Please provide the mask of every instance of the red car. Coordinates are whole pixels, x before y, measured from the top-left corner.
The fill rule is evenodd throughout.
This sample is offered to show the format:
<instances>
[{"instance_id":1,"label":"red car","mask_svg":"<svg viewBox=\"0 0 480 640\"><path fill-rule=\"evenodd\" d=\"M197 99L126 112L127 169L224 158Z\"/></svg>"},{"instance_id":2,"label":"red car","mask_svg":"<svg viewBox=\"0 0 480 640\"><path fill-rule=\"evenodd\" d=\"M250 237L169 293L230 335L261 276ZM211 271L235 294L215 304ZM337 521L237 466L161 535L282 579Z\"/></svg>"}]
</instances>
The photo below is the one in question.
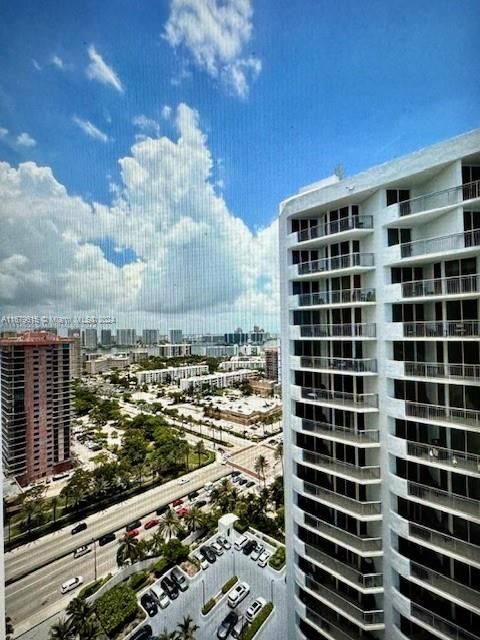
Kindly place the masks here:
<instances>
[{"instance_id":1,"label":"red car","mask_svg":"<svg viewBox=\"0 0 480 640\"><path fill-rule=\"evenodd\" d=\"M179 498L172 502L173 507L175 507L179 506L183 504L183 499Z\"/></svg>"},{"instance_id":2,"label":"red car","mask_svg":"<svg viewBox=\"0 0 480 640\"><path fill-rule=\"evenodd\" d=\"M180 518L186 515L189 511L189 509L185 507L182 507L176 510L176 512L177 516Z\"/></svg>"},{"instance_id":3,"label":"red car","mask_svg":"<svg viewBox=\"0 0 480 640\"><path fill-rule=\"evenodd\" d=\"M146 530L152 528L157 525L159 524L160 520L156 518L146 522L144 525L144 529Z\"/></svg>"},{"instance_id":4,"label":"red car","mask_svg":"<svg viewBox=\"0 0 480 640\"><path fill-rule=\"evenodd\" d=\"M125 537L131 538L134 537L138 536L140 532L138 529L134 529L127 532L126 531Z\"/></svg>"}]
</instances>

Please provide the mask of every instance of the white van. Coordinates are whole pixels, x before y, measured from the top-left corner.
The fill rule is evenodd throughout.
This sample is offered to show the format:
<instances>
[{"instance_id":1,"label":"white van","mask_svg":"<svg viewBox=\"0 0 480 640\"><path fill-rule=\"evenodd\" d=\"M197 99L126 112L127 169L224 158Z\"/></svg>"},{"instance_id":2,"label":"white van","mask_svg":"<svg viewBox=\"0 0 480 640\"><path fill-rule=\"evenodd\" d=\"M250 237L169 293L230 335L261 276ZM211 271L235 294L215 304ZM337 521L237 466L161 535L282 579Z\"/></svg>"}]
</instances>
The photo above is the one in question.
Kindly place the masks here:
<instances>
[{"instance_id":1,"label":"white van","mask_svg":"<svg viewBox=\"0 0 480 640\"><path fill-rule=\"evenodd\" d=\"M236 539L236 540L234 544L235 549L240 550L246 543L248 539L249 538L245 535L243 535Z\"/></svg>"},{"instance_id":2,"label":"white van","mask_svg":"<svg viewBox=\"0 0 480 640\"><path fill-rule=\"evenodd\" d=\"M150 591L162 609L166 608L170 604L170 600L160 585L160 581L151 586Z\"/></svg>"},{"instance_id":3,"label":"white van","mask_svg":"<svg viewBox=\"0 0 480 640\"><path fill-rule=\"evenodd\" d=\"M214 486L213 482L208 482L204 484L204 489L206 493L210 493L212 490Z\"/></svg>"}]
</instances>

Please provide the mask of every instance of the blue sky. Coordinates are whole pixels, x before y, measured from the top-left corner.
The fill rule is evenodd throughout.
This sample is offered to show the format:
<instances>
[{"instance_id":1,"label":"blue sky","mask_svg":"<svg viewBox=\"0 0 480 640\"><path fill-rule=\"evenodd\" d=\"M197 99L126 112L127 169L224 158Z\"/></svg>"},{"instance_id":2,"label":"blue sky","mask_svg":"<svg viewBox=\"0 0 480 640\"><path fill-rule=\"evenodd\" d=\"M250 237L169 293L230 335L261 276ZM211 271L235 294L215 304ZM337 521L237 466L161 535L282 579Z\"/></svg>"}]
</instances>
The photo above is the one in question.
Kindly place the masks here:
<instances>
[{"instance_id":1,"label":"blue sky","mask_svg":"<svg viewBox=\"0 0 480 640\"><path fill-rule=\"evenodd\" d=\"M462 132L480 126L478 37L480 22L480 3L466 1L404 2L287 0L206 0L71 2L26 0L2 5L0 20L0 55L3 62L0 83L0 159L16 170L24 162L51 169L51 176L25 175L13 208L22 206L22 196L32 205L28 185L41 183L51 197L60 184L69 196L63 204L69 211L78 201L89 232L75 224L63 225L69 215L59 212L54 224L63 240L73 234L77 245L61 258L74 263L86 249L99 248L116 278L123 265L143 264L142 274L136 273L138 312L142 306L141 279L153 281L172 272L167 259L158 257L151 274L152 253L114 232L95 210L97 202L115 215L115 198L121 198L123 207L145 207L155 207L154 227L163 206L174 208L178 201L170 186L160 206L155 199L169 177L170 148L167 141L177 144L181 130L178 120L179 105L185 105L183 132L196 130L195 148L202 157L203 182L214 190L195 201L186 200L169 223L216 225L201 208L221 206L218 214L228 230L238 217L246 227L240 234L248 244L255 241L259 257L256 274L248 274L248 264L206 293L203 312L191 291L176 305L146 304L145 313L166 313L171 321L195 317L193 324L203 327L208 310L217 309L220 324L230 322L232 310L219 307L222 287L231 287L229 300L247 323L259 316L273 326L276 309L276 273L268 268L274 243L269 230L277 215L279 201L306 185L332 173L335 166L342 162L347 175ZM30 278L6 272L11 291L6 302L14 309L26 308L33 269L38 280L50 278L47 265L41 266L29 255ZM140 136L165 140L154 150L162 178L136 193L144 152ZM211 250L192 241L188 254L199 254L175 285L179 289L203 263L200 254ZM240 247L228 242L216 259L239 256ZM123 166L132 164L135 140L138 146L134 174L126 181ZM71 283L58 282L59 299L72 289ZM203 186L196 184L189 192L198 195ZM30 291L32 301L42 297L39 291ZM47 295L45 307L59 304ZM52 245L52 253L61 253L65 247ZM251 313L242 310L251 303Z\"/></svg>"}]
</instances>

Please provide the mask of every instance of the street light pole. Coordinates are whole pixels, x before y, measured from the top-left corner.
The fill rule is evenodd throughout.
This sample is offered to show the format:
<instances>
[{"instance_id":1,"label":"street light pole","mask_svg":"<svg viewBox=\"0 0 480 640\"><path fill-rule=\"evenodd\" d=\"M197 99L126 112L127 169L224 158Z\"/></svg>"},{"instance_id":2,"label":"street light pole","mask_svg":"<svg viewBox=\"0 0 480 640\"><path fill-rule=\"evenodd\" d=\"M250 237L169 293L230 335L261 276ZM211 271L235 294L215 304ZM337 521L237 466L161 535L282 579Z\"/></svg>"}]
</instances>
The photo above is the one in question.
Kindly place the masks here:
<instances>
[{"instance_id":1,"label":"street light pole","mask_svg":"<svg viewBox=\"0 0 480 640\"><path fill-rule=\"evenodd\" d=\"M270 585L271 597L270 601L271 601L273 605L273 589L274 579L271 579Z\"/></svg>"},{"instance_id":2,"label":"street light pole","mask_svg":"<svg viewBox=\"0 0 480 640\"><path fill-rule=\"evenodd\" d=\"M96 543L95 539L92 539L94 556L94 579L96 582L97 578L97 564L96 547Z\"/></svg>"},{"instance_id":3,"label":"street light pole","mask_svg":"<svg viewBox=\"0 0 480 640\"><path fill-rule=\"evenodd\" d=\"M205 586L204 579L202 579L202 588L203 604L203 608L205 605Z\"/></svg>"}]
</instances>

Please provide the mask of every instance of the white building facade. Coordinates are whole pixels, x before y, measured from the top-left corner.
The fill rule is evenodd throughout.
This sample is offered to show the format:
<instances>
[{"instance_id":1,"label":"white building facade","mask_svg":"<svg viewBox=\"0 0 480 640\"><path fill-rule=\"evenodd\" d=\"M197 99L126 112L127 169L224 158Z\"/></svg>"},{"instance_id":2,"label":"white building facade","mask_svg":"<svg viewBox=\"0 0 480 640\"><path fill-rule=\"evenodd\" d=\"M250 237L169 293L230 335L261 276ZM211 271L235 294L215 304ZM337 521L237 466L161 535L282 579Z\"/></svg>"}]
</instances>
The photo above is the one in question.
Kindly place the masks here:
<instances>
[{"instance_id":1,"label":"white building facade","mask_svg":"<svg viewBox=\"0 0 480 640\"><path fill-rule=\"evenodd\" d=\"M183 391L201 391L208 388L226 388L249 380L255 373L254 371L242 369L242 370L221 373L217 373L180 380L180 389Z\"/></svg>"},{"instance_id":2,"label":"white building facade","mask_svg":"<svg viewBox=\"0 0 480 640\"><path fill-rule=\"evenodd\" d=\"M282 387L285 417L285 479L287 526L287 583L291 590L288 638L343 640L371 639L474 640L480 628L480 327L480 129L341 180L333 177L306 189L282 203L280 219L282 348Z\"/></svg>"},{"instance_id":3,"label":"white building facade","mask_svg":"<svg viewBox=\"0 0 480 640\"><path fill-rule=\"evenodd\" d=\"M160 383L163 384L173 382L183 379L208 374L209 369L207 365L190 365L192 366L176 367L171 367L163 369L147 370L136 373L137 383L140 384Z\"/></svg>"}]
</instances>

